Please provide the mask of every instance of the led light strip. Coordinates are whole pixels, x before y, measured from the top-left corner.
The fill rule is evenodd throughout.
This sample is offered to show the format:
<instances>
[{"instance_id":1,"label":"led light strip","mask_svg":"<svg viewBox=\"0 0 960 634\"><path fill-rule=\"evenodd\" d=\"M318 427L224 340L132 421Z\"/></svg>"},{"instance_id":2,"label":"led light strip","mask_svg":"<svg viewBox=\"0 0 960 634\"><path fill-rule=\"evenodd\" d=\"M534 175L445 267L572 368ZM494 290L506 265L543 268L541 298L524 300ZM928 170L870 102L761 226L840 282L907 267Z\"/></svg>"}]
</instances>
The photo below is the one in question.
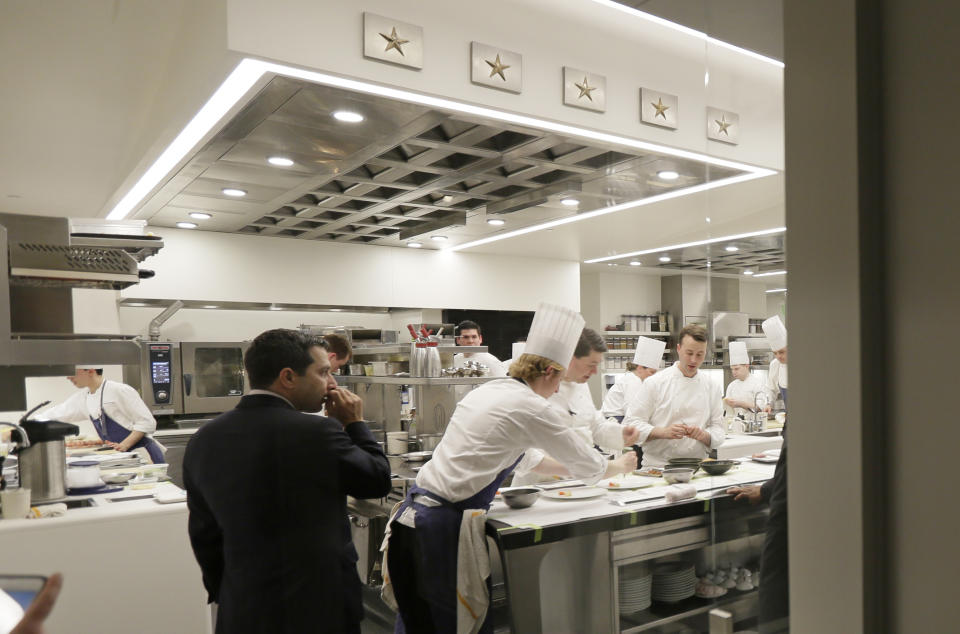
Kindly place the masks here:
<instances>
[{"instance_id":1,"label":"led light strip","mask_svg":"<svg viewBox=\"0 0 960 634\"><path fill-rule=\"evenodd\" d=\"M752 276L755 278L758 278L778 275L782 275L788 273L784 269L779 271L773 271L761 273L756 273Z\"/></svg>"},{"instance_id":2,"label":"led light strip","mask_svg":"<svg viewBox=\"0 0 960 634\"><path fill-rule=\"evenodd\" d=\"M175 139L108 214L107 219L124 219L166 177L252 87L267 73L302 79L311 82L389 98L554 132L564 135L588 139L691 160L748 172L746 176L726 179L709 184L708 189L725 184L776 174L775 170L768 169L608 133L600 132L565 124L425 95L318 72L250 58L244 58L213 95ZM666 199L659 196L626 204L630 207ZM669 197L702 191L699 186L680 190L683 194L672 193ZM577 219L592 217L582 213ZM463 249L465 245L457 245L454 250ZM509 236L501 233L496 240ZM610 213L614 208L608 208L602 213ZM559 224L576 221L570 218Z\"/></svg>"},{"instance_id":3,"label":"led light strip","mask_svg":"<svg viewBox=\"0 0 960 634\"><path fill-rule=\"evenodd\" d=\"M620 11L644 20L673 30L706 42L772 65L781 68L785 67L784 62L755 52L712 37L702 32L639 10L611 0L591 0L603 6Z\"/></svg>"},{"instance_id":4,"label":"led light strip","mask_svg":"<svg viewBox=\"0 0 960 634\"><path fill-rule=\"evenodd\" d=\"M776 288L774 289L769 289L765 291L766 294L775 293L786 292L788 288Z\"/></svg>"},{"instance_id":5,"label":"led light strip","mask_svg":"<svg viewBox=\"0 0 960 634\"><path fill-rule=\"evenodd\" d=\"M763 230L726 236L679 244L620 254L585 260L586 264L605 262L612 260L622 259L644 255L722 242L775 234L787 231L785 227L779 227ZM754 277L760 277L774 273L755 274ZM684 192L688 190L680 190Z\"/></svg>"}]
</instances>

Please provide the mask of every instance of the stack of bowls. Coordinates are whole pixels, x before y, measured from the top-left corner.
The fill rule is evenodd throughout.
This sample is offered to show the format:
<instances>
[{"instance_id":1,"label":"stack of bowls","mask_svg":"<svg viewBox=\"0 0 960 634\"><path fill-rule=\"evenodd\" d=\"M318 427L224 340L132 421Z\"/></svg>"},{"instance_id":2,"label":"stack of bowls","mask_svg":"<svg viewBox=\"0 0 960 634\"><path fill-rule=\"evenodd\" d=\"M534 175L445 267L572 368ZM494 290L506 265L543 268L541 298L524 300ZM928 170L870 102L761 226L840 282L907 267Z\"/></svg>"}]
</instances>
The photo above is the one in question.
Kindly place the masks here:
<instances>
[{"instance_id":1,"label":"stack of bowls","mask_svg":"<svg viewBox=\"0 0 960 634\"><path fill-rule=\"evenodd\" d=\"M656 565L653 570L652 597L654 601L669 603L675 603L694 596L698 580L695 573L695 565L683 562L670 562Z\"/></svg>"},{"instance_id":2,"label":"stack of bowls","mask_svg":"<svg viewBox=\"0 0 960 634\"><path fill-rule=\"evenodd\" d=\"M645 565L633 565L620 568L618 595L619 614L629 614L646 609L651 605L651 594L653 578Z\"/></svg>"}]
</instances>

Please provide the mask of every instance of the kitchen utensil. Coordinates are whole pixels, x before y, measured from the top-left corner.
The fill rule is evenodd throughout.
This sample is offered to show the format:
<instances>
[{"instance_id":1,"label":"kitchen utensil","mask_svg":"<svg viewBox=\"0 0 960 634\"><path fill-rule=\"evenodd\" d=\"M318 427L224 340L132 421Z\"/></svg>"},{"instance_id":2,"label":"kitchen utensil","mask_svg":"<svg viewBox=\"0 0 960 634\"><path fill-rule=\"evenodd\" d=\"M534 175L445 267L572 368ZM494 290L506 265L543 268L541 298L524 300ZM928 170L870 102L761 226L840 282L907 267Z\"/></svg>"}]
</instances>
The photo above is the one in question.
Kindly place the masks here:
<instances>
[{"instance_id":1,"label":"kitchen utensil","mask_svg":"<svg viewBox=\"0 0 960 634\"><path fill-rule=\"evenodd\" d=\"M502 490L501 497L506 505L512 508L526 508L532 506L537 500L541 492L539 489L531 487L529 488L517 488Z\"/></svg>"},{"instance_id":2,"label":"kitchen utensil","mask_svg":"<svg viewBox=\"0 0 960 634\"><path fill-rule=\"evenodd\" d=\"M443 434L421 434L416 437L422 451L433 451L441 441Z\"/></svg>"},{"instance_id":3,"label":"kitchen utensil","mask_svg":"<svg viewBox=\"0 0 960 634\"><path fill-rule=\"evenodd\" d=\"M663 471L663 477L666 482L670 484L690 482L694 472L694 470L690 468L668 468Z\"/></svg>"},{"instance_id":4,"label":"kitchen utensil","mask_svg":"<svg viewBox=\"0 0 960 634\"><path fill-rule=\"evenodd\" d=\"M541 493L545 497L561 500L569 500L588 499L606 495L606 490L595 487L577 487L575 488L567 488L544 491Z\"/></svg>"},{"instance_id":5,"label":"kitchen utensil","mask_svg":"<svg viewBox=\"0 0 960 634\"><path fill-rule=\"evenodd\" d=\"M401 454L405 461L412 462L423 462L429 460L432 456L433 451L418 451Z\"/></svg>"},{"instance_id":6,"label":"kitchen utensil","mask_svg":"<svg viewBox=\"0 0 960 634\"><path fill-rule=\"evenodd\" d=\"M700 466L708 475L721 475L725 473L735 466L739 464L739 462L734 460L709 460L701 462Z\"/></svg>"},{"instance_id":7,"label":"kitchen utensil","mask_svg":"<svg viewBox=\"0 0 960 634\"><path fill-rule=\"evenodd\" d=\"M700 467L702 460L697 458L672 458L667 461L667 468L691 468L693 473L696 473Z\"/></svg>"},{"instance_id":8,"label":"kitchen utensil","mask_svg":"<svg viewBox=\"0 0 960 634\"><path fill-rule=\"evenodd\" d=\"M44 421L22 420L21 426L28 436L30 446L19 448L19 470L21 487L30 488L33 503L56 500L66 495L66 466L65 437L79 434L79 429L76 425L55 421Z\"/></svg>"}]
</instances>

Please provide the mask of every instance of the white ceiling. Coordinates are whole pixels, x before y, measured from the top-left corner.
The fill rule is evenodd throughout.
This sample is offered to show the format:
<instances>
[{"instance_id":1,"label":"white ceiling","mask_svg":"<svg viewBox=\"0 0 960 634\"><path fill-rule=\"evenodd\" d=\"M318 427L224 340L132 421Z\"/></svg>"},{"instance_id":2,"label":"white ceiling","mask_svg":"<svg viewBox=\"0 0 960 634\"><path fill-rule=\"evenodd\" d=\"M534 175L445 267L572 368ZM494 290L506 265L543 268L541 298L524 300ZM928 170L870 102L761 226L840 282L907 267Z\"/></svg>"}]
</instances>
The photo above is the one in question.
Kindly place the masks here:
<instances>
[{"instance_id":1,"label":"white ceiling","mask_svg":"<svg viewBox=\"0 0 960 634\"><path fill-rule=\"evenodd\" d=\"M184 28L184 0L167 0L162 3L101 0L6 3L0 27L0 82L6 93L0 123L0 207L1 212L80 217L97 217L128 176L136 170L166 122L156 120L154 104L172 67L177 40ZM783 175L777 175L526 235L474 248L478 252L577 260L783 225ZM208 93L212 93L220 77L211 77ZM480 214L470 220L482 222Z\"/></svg>"}]
</instances>

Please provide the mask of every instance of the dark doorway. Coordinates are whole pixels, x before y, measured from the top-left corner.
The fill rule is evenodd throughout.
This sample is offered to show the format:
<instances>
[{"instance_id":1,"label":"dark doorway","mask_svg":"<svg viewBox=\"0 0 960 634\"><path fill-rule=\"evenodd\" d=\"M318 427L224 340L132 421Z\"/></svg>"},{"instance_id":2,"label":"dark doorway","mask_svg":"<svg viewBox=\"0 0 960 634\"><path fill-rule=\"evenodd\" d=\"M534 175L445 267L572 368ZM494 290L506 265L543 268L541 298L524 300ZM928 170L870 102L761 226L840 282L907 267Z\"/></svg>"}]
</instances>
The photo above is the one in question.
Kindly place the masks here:
<instances>
[{"instance_id":1,"label":"dark doorway","mask_svg":"<svg viewBox=\"0 0 960 634\"><path fill-rule=\"evenodd\" d=\"M442 311L443 323L459 324L462 320L470 320L475 322L480 326L484 345L488 346L489 352L502 361L512 358L511 346L514 342L526 338L534 315L533 311L464 310L456 309L446 309Z\"/></svg>"}]
</instances>

